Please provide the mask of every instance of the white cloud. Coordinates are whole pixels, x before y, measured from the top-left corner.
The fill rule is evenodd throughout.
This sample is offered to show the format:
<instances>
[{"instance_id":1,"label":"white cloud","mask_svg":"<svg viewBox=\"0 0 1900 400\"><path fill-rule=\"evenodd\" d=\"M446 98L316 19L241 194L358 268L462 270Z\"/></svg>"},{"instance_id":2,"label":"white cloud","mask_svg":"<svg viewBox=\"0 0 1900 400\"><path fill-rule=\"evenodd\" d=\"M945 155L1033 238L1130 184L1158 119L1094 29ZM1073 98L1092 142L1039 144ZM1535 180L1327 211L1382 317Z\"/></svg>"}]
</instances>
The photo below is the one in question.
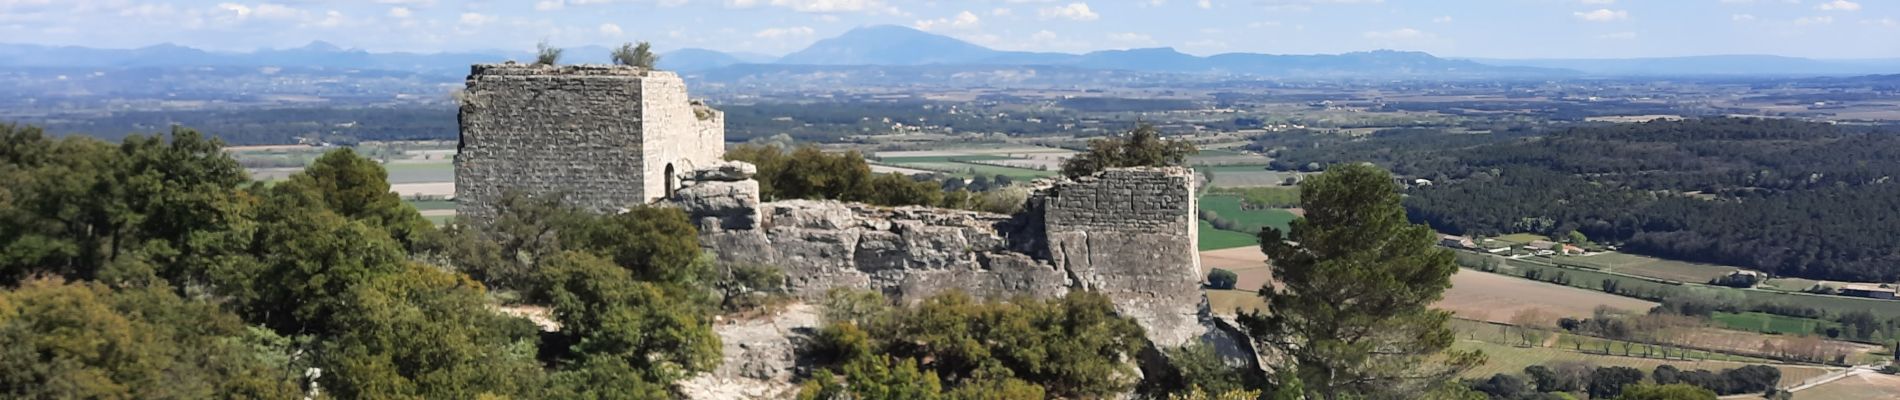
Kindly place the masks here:
<instances>
[{"instance_id":1,"label":"white cloud","mask_svg":"<svg viewBox=\"0 0 1900 400\"><path fill-rule=\"evenodd\" d=\"M1107 36L1110 41L1125 45L1136 46L1153 46L1156 42L1151 36L1144 34L1132 32L1122 32L1120 33L1112 33Z\"/></svg>"},{"instance_id":2,"label":"white cloud","mask_svg":"<svg viewBox=\"0 0 1900 400\"><path fill-rule=\"evenodd\" d=\"M1366 32L1362 35L1367 39L1382 40L1405 40L1431 37L1429 33L1412 28L1401 28L1388 31L1372 31Z\"/></svg>"},{"instance_id":3,"label":"white cloud","mask_svg":"<svg viewBox=\"0 0 1900 400\"><path fill-rule=\"evenodd\" d=\"M914 23L915 28L928 31L937 28L966 29L975 28L981 24L981 19L975 14L969 11L963 11L955 16L947 18L939 18L932 20L919 20Z\"/></svg>"},{"instance_id":4,"label":"white cloud","mask_svg":"<svg viewBox=\"0 0 1900 400\"><path fill-rule=\"evenodd\" d=\"M1578 12L1572 13L1575 17L1585 21L1594 22L1608 22L1628 19L1629 15L1626 10L1597 9L1597 10L1586 12Z\"/></svg>"},{"instance_id":5,"label":"white cloud","mask_svg":"<svg viewBox=\"0 0 1900 400\"><path fill-rule=\"evenodd\" d=\"M499 18L495 16L471 12L460 14L459 21L461 24L473 26L482 26L497 21Z\"/></svg>"},{"instance_id":6,"label":"white cloud","mask_svg":"<svg viewBox=\"0 0 1900 400\"><path fill-rule=\"evenodd\" d=\"M1731 16L1731 20L1737 22L1751 22L1757 20L1757 17L1751 14L1734 14Z\"/></svg>"},{"instance_id":7,"label":"white cloud","mask_svg":"<svg viewBox=\"0 0 1900 400\"><path fill-rule=\"evenodd\" d=\"M1614 33L1610 33L1596 36L1599 39L1624 40L1634 39L1637 38L1638 34L1634 32L1618 32Z\"/></svg>"},{"instance_id":8,"label":"white cloud","mask_svg":"<svg viewBox=\"0 0 1900 400\"><path fill-rule=\"evenodd\" d=\"M791 9L798 12L817 13L838 13L857 12L895 14L903 14L900 10L887 4L882 0L726 0L725 5L730 8L749 8L761 5L767 5ZM670 0L683 3L679 0Z\"/></svg>"},{"instance_id":9,"label":"white cloud","mask_svg":"<svg viewBox=\"0 0 1900 400\"><path fill-rule=\"evenodd\" d=\"M816 33L812 28L803 26L780 28L770 28L758 31L753 36L758 38L769 39L777 39L803 37L809 37Z\"/></svg>"},{"instance_id":10,"label":"white cloud","mask_svg":"<svg viewBox=\"0 0 1900 400\"><path fill-rule=\"evenodd\" d=\"M1031 39L1038 41L1048 41L1053 40L1058 38L1057 34L1051 31L1047 30L1041 30L1032 35L1031 34Z\"/></svg>"},{"instance_id":11,"label":"white cloud","mask_svg":"<svg viewBox=\"0 0 1900 400\"><path fill-rule=\"evenodd\" d=\"M1091 10L1086 3L1077 2L1063 6L1043 8L1039 12L1040 17L1044 19L1054 19L1058 18L1079 21L1091 21L1099 19L1100 15Z\"/></svg>"},{"instance_id":12,"label":"white cloud","mask_svg":"<svg viewBox=\"0 0 1900 400\"><path fill-rule=\"evenodd\" d=\"M406 7L401 7L399 6L390 8L387 13L390 17L402 19L411 17L413 14L412 10Z\"/></svg>"},{"instance_id":13,"label":"white cloud","mask_svg":"<svg viewBox=\"0 0 1900 400\"><path fill-rule=\"evenodd\" d=\"M561 0L542 0L535 3L534 9L538 11L549 11L560 10L565 7L565 1Z\"/></svg>"},{"instance_id":14,"label":"white cloud","mask_svg":"<svg viewBox=\"0 0 1900 400\"><path fill-rule=\"evenodd\" d=\"M1900 22L1890 17L1886 17L1876 20L1863 20L1863 24L1875 25L1890 28L1900 27Z\"/></svg>"},{"instance_id":15,"label":"white cloud","mask_svg":"<svg viewBox=\"0 0 1900 400\"><path fill-rule=\"evenodd\" d=\"M1013 15L1013 10L1009 8L1003 8L999 7L991 10L990 14L993 16L1008 16Z\"/></svg>"},{"instance_id":16,"label":"white cloud","mask_svg":"<svg viewBox=\"0 0 1900 400\"><path fill-rule=\"evenodd\" d=\"M618 37L623 35L624 31L619 25L611 23L603 23L597 29L600 35L607 37Z\"/></svg>"},{"instance_id":17,"label":"white cloud","mask_svg":"<svg viewBox=\"0 0 1900 400\"><path fill-rule=\"evenodd\" d=\"M1822 25L1834 23L1833 17L1829 16L1817 16L1815 17L1800 17L1793 22L1797 25Z\"/></svg>"},{"instance_id":18,"label":"white cloud","mask_svg":"<svg viewBox=\"0 0 1900 400\"><path fill-rule=\"evenodd\" d=\"M1205 9L1213 9L1213 4L1211 0L1199 0L1196 4L1198 8Z\"/></svg>"},{"instance_id":19,"label":"white cloud","mask_svg":"<svg viewBox=\"0 0 1900 400\"><path fill-rule=\"evenodd\" d=\"M1453 17L1449 16L1441 16L1433 19L1432 22L1437 23L1449 23L1454 21Z\"/></svg>"},{"instance_id":20,"label":"white cloud","mask_svg":"<svg viewBox=\"0 0 1900 400\"><path fill-rule=\"evenodd\" d=\"M1828 11L1857 11L1861 9L1861 4L1846 0L1834 0L1834 1L1823 3L1815 7L1818 9Z\"/></svg>"}]
</instances>

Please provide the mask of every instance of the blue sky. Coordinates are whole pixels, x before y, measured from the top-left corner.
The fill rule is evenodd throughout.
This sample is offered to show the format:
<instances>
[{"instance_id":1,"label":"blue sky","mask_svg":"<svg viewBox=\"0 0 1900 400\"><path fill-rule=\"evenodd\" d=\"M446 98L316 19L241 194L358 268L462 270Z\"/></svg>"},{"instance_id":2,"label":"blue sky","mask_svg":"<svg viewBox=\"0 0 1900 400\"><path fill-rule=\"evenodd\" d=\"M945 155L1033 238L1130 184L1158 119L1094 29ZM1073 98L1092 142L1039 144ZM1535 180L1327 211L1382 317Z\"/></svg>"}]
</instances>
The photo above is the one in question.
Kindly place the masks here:
<instances>
[{"instance_id":1,"label":"blue sky","mask_svg":"<svg viewBox=\"0 0 1900 400\"><path fill-rule=\"evenodd\" d=\"M167 42L221 50L294 47L316 40L375 51L526 50L544 38L559 46L604 45L647 39L663 50L690 47L780 55L859 26L886 24L912 26L1000 49L1077 52L1092 50L1167 46L1202 55L1234 51L1303 54L1385 49L1418 50L1445 56L1519 58L1594 58L1723 54L1770 54L1823 58L1900 58L1900 0L960 0L35 0L0 0L0 42L118 47L135 47Z\"/></svg>"}]
</instances>

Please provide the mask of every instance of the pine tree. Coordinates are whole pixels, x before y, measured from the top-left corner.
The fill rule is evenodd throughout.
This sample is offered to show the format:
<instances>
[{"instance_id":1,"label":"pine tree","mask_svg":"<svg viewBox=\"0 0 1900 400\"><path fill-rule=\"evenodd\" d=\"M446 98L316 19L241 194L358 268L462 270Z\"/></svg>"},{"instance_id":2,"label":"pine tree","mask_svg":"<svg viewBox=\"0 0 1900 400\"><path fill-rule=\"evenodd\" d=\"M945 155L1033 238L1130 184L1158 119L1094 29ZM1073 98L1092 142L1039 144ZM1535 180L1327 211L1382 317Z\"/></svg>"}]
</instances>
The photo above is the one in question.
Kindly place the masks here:
<instances>
[{"instance_id":1,"label":"pine tree","mask_svg":"<svg viewBox=\"0 0 1900 400\"><path fill-rule=\"evenodd\" d=\"M1428 227L1408 223L1390 174L1367 164L1339 166L1302 184L1300 193L1306 216L1291 223L1289 233L1270 228L1260 232L1261 244L1282 287L1264 286L1259 293L1272 307L1271 314L1255 313L1242 317L1244 323L1262 345L1289 355L1307 392L1324 399L1348 397L1396 398L1450 384L1457 373L1482 362L1482 354L1449 351L1455 336L1447 324L1451 313L1429 308L1450 285L1449 276L1456 271L1453 253L1433 247L1434 233Z\"/></svg>"}]
</instances>

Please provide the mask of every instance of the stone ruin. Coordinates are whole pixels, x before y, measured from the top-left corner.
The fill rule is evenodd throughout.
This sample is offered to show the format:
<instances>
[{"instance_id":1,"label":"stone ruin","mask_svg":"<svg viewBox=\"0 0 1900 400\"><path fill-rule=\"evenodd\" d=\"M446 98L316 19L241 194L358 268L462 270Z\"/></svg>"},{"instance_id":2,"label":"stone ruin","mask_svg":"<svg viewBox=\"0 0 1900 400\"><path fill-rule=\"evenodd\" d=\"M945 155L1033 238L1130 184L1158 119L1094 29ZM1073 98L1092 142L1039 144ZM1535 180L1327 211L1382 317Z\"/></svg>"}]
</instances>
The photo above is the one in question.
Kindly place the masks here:
<instances>
[{"instance_id":1,"label":"stone ruin","mask_svg":"<svg viewBox=\"0 0 1900 400\"><path fill-rule=\"evenodd\" d=\"M461 96L460 142L455 160L457 213L481 222L493 217L495 204L506 190L517 190L531 194L565 193L569 201L594 212L611 212L665 198L678 184L676 176L720 160L724 153L724 113L689 100L684 82L675 73L622 66L547 66L508 63L473 66Z\"/></svg>"},{"instance_id":2,"label":"stone ruin","mask_svg":"<svg viewBox=\"0 0 1900 400\"><path fill-rule=\"evenodd\" d=\"M828 201L797 200L764 202L750 164L720 161L724 150L723 114L687 99L683 82L673 73L617 66L541 66L506 64L474 66L462 98L460 147L455 159L458 213L479 225L490 222L503 192L562 196L589 211L606 213L656 201L685 209L699 229L701 246L724 262L764 264L781 268L795 297L817 301L833 288L872 289L906 302L953 289L984 298L1057 297L1078 289L1105 293L1121 314L1137 321L1157 347L1175 347L1200 339L1246 364L1254 364L1246 342L1231 326L1208 316L1197 249L1196 180L1191 170L1179 167L1114 169L1076 180L1040 180L1020 213L1006 215L922 207L884 207ZM797 304L768 319L722 323L714 329L723 340L725 361L718 370L681 383L682 390L695 398L784 397L797 364L797 342L820 322L815 305Z\"/></svg>"},{"instance_id":3,"label":"stone ruin","mask_svg":"<svg viewBox=\"0 0 1900 400\"><path fill-rule=\"evenodd\" d=\"M1098 291L1110 297L1120 313L1139 322L1158 346L1180 346L1203 334L1201 279L1196 239L1194 174L1184 167L1115 169L1077 180L1048 182L1029 197L1022 212L1011 215L912 206L892 208L830 201L794 200L762 203L758 183L749 179L751 165L729 162L690 177L688 183L674 195L672 203L685 209L700 229L700 243L723 262L771 265L782 269L794 296L814 301L833 288L871 288L899 300L916 300L949 290L960 290L982 298L1058 297L1072 290Z\"/></svg>"}]
</instances>

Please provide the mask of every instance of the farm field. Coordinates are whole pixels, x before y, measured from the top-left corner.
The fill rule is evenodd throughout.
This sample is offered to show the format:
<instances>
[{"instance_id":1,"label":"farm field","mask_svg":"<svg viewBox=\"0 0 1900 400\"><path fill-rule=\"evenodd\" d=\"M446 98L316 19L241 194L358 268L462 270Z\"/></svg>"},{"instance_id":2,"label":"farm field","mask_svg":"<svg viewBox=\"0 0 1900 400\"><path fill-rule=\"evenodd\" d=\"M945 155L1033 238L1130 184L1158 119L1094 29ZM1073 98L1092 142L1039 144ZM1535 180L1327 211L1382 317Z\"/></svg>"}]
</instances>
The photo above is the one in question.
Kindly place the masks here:
<instances>
[{"instance_id":1,"label":"farm field","mask_svg":"<svg viewBox=\"0 0 1900 400\"><path fill-rule=\"evenodd\" d=\"M1213 212L1223 219L1234 221L1239 227L1234 231L1239 232L1257 232L1263 227L1272 227L1283 230L1288 229L1288 224L1297 217L1291 212L1281 209L1243 209L1241 198L1237 196L1213 194L1206 194L1199 198L1200 210Z\"/></svg>"},{"instance_id":2,"label":"farm field","mask_svg":"<svg viewBox=\"0 0 1900 400\"><path fill-rule=\"evenodd\" d=\"M1210 311L1217 314L1226 315L1235 315L1236 310L1242 313L1265 310L1266 304L1255 291L1245 290L1207 290L1206 294L1209 302Z\"/></svg>"},{"instance_id":3,"label":"farm field","mask_svg":"<svg viewBox=\"0 0 1900 400\"><path fill-rule=\"evenodd\" d=\"M1256 237L1245 233L1216 229L1204 219L1199 222L1199 233L1197 246L1199 250L1203 251L1245 247L1250 248L1254 247L1258 242Z\"/></svg>"},{"instance_id":4,"label":"farm field","mask_svg":"<svg viewBox=\"0 0 1900 400\"><path fill-rule=\"evenodd\" d=\"M1543 240L1549 240L1548 237L1541 235L1526 233L1518 233L1514 234L1504 235L1493 238L1494 239L1500 241L1508 242L1512 244L1527 244L1534 241Z\"/></svg>"},{"instance_id":5,"label":"farm field","mask_svg":"<svg viewBox=\"0 0 1900 400\"><path fill-rule=\"evenodd\" d=\"M1867 400L1900 400L1900 376L1888 375L1876 373L1863 373L1855 375L1848 376L1835 381L1794 392L1794 399L1801 400L1862 399Z\"/></svg>"},{"instance_id":6,"label":"farm field","mask_svg":"<svg viewBox=\"0 0 1900 400\"><path fill-rule=\"evenodd\" d=\"M878 153L874 162L878 165L915 170L924 170L944 173L964 177L1004 175L1013 179L1028 180L1055 175L1058 167L1050 166L1057 161L1024 158L1011 153L992 154L988 153L960 153L949 151L934 151L930 152L890 152ZM998 165L1006 163L1012 165L1023 164L1020 166L1040 165L1047 166L1049 170L1044 170ZM1046 155L1046 153L1034 153L1038 155ZM903 156L891 156L896 153Z\"/></svg>"},{"instance_id":7,"label":"farm field","mask_svg":"<svg viewBox=\"0 0 1900 400\"><path fill-rule=\"evenodd\" d=\"M1199 255L1203 270L1210 271L1215 268L1225 269L1236 273L1238 277L1236 289L1247 291L1255 290L1271 280L1271 272L1265 256L1257 247L1248 247L1209 251L1203 251Z\"/></svg>"},{"instance_id":8,"label":"farm field","mask_svg":"<svg viewBox=\"0 0 1900 400\"><path fill-rule=\"evenodd\" d=\"M1222 165L1255 165L1264 164L1272 160L1267 157L1256 154L1232 150L1218 149L1202 149L1196 154L1189 157L1188 164L1195 166Z\"/></svg>"},{"instance_id":9,"label":"farm field","mask_svg":"<svg viewBox=\"0 0 1900 400\"><path fill-rule=\"evenodd\" d=\"M1689 361L1581 353L1567 349L1540 347L1521 347L1474 340L1460 339L1452 348L1460 350L1479 350L1486 354L1488 362L1462 374L1468 378L1488 377L1497 373L1522 374L1523 368L1534 365L1549 365L1566 362L1577 362L1597 366L1620 366L1636 368L1648 373L1661 365L1672 365L1684 370L1701 369L1715 371L1759 364L1741 362L1693 360ZM1782 384L1787 385L1830 372L1828 368L1812 366L1777 364L1768 364L1782 371Z\"/></svg>"},{"instance_id":10,"label":"farm field","mask_svg":"<svg viewBox=\"0 0 1900 400\"><path fill-rule=\"evenodd\" d=\"M1585 256L1566 256L1553 258L1553 261L1562 264L1573 264L1626 274L1683 282L1703 283L1738 270L1739 268L1715 265L1675 261L1623 253L1608 252Z\"/></svg>"},{"instance_id":11,"label":"farm field","mask_svg":"<svg viewBox=\"0 0 1900 400\"><path fill-rule=\"evenodd\" d=\"M1838 326L1838 323L1813 319L1791 317L1755 312L1738 313L1716 312L1711 318L1726 328L1731 329L1776 334L1811 334L1829 327Z\"/></svg>"},{"instance_id":12,"label":"farm field","mask_svg":"<svg viewBox=\"0 0 1900 400\"><path fill-rule=\"evenodd\" d=\"M1213 187L1243 187L1266 186L1282 186L1286 178L1302 176L1306 173L1276 171L1268 170L1266 165L1222 165L1218 166L1199 166L1195 167L1196 172L1214 171L1214 179L1209 185Z\"/></svg>"},{"instance_id":13,"label":"farm field","mask_svg":"<svg viewBox=\"0 0 1900 400\"><path fill-rule=\"evenodd\" d=\"M1739 296L1744 301L1752 303L1771 303L1803 306L1812 308L1834 310L1867 310L1883 318L1900 317L1900 301L1885 300L1752 289L1745 290L1699 284L1673 284L1660 282L1654 279L1578 268L1559 267L1540 260L1520 259L1509 259L1504 263L1505 269L1514 275L1522 275L1525 270L1539 270L1546 280L1561 272L1569 281L1570 286L1593 290L1601 290L1604 280L1615 280L1621 292L1638 294L1644 297L1674 295L1691 291L1710 296Z\"/></svg>"},{"instance_id":14,"label":"farm field","mask_svg":"<svg viewBox=\"0 0 1900 400\"><path fill-rule=\"evenodd\" d=\"M1530 309L1538 309L1554 318L1569 317L1577 318L1590 316L1597 306L1606 306L1641 313L1653 308L1657 303L1600 292L1529 280L1517 277L1461 268L1451 277L1453 287L1446 291L1443 298L1432 306L1450 311L1462 318L1498 322L1507 322L1518 313Z\"/></svg>"}]
</instances>

